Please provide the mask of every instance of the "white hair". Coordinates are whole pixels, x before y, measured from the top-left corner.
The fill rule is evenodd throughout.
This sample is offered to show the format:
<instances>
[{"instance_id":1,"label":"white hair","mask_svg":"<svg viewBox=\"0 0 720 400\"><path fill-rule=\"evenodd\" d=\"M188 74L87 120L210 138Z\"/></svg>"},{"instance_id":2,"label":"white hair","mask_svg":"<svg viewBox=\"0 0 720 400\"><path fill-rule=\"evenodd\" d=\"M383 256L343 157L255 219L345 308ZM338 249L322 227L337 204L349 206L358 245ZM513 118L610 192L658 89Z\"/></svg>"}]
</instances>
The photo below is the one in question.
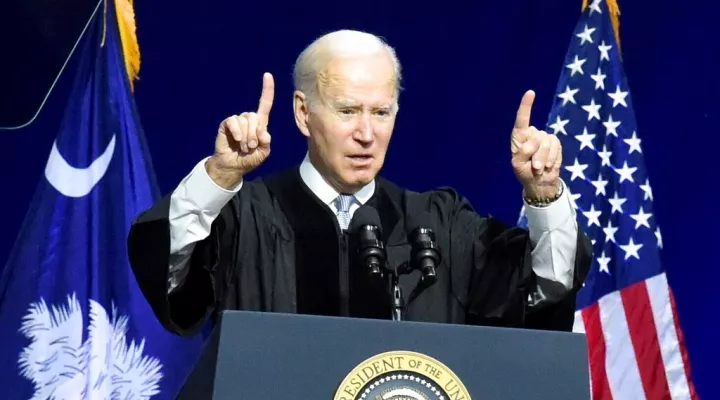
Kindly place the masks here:
<instances>
[{"instance_id":1,"label":"white hair","mask_svg":"<svg viewBox=\"0 0 720 400\"><path fill-rule=\"evenodd\" d=\"M402 81L401 66L394 49L380 37L369 33L353 30L339 30L321 36L303 50L298 57L294 66L293 77L295 90L303 92L311 104L317 99L318 81L318 76L332 57L374 55L384 51L388 53L393 65L395 78L395 103L397 104Z\"/></svg>"}]
</instances>

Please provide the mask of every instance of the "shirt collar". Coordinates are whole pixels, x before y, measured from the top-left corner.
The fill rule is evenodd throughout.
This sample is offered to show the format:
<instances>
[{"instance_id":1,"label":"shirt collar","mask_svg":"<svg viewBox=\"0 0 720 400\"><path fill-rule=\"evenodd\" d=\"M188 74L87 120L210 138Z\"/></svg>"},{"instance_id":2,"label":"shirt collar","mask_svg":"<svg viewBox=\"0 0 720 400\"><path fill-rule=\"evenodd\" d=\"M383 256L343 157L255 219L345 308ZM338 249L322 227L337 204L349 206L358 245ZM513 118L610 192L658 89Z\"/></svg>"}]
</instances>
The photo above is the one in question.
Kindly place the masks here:
<instances>
[{"instance_id":1,"label":"shirt collar","mask_svg":"<svg viewBox=\"0 0 720 400\"><path fill-rule=\"evenodd\" d=\"M329 205L334 202L339 194L333 187L329 185L310 161L308 153L305 157L299 168L301 178L308 187L324 204ZM373 180L355 193L354 197L361 205L366 203L370 199L374 193L375 187L375 181Z\"/></svg>"}]
</instances>

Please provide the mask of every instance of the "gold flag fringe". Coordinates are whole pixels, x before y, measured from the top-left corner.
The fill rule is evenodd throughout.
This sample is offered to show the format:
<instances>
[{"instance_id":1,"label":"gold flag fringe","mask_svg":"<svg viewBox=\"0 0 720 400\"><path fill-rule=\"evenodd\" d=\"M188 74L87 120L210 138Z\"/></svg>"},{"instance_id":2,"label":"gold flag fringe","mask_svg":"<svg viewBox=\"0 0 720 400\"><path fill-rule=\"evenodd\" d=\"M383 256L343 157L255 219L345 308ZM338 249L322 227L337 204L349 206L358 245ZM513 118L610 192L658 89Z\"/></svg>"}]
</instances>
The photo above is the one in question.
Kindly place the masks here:
<instances>
[{"instance_id":1,"label":"gold flag fringe","mask_svg":"<svg viewBox=\"0 0 720 400\"><path fill-rule=\"evenodd\" d=\"M118 19L118 25L126 67L130 83L131 90L134 90L134 81L139 78L140 62L140 51L136 31L135 12L134 14L133 0L115 0Z\"/></svg>"},{"instance_id":2,"label":"gold flag fringe","mask_svg":"<svg viewBox=\"0 0 720 400\"><path fill-rule=\"evenodd\" d=\"M136 31L136 26L133 0L115 0L115 5L118 27L126 69L128 74L131 91L134 91L134 81L139 79L140 61L140 51ZM102 44L104 45L107 26L107 0L104 0L104 26Z\"/></svg>"},{"instance_id":3,"label":"gold flag fringe","mask_svg":"<svg viewBox=\"0 0 720 400\"><path fill-rule=\"evenodd\" d=\"M619 26L619 22L620 10L616 0L605 0L606 3L610 12L610 17L614 32L615 37L618 47L618 53L621 54L620 50L621 46L620 41ZM582 5L582 12L586 9L588 5L588 0L583 0Z\"/></svg>"}]
</instances>

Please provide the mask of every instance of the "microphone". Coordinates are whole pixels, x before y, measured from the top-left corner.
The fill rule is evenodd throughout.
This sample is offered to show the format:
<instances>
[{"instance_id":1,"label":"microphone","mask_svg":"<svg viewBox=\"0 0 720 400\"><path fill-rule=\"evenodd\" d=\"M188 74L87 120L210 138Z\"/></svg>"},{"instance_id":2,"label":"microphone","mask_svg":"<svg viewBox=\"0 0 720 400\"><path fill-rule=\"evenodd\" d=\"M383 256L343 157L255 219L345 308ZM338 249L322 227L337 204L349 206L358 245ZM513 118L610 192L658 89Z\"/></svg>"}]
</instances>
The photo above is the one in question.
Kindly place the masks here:
<instances>
[{"instance_id":1,"label":"microphone","mask_svg":"<svg viewBox=\"0 0 720 400\"><path fill-rule=\"evenodd\" d=\"M349 225L349 231L356 237L358 254L361 264L367 268L369 276L372 278L384 279L387 258L384 244L382 240L382 226L379 215L376 209L368 205L364 205L356 210Z\"/></svg>"},{"instance_id":2,"label":"microphone","mask_svg":"<svg viewBox=\"0 0 720 400\"><path fill-rule=\"evenodd\" d=\"M428 287L435 283L437 278L435 269L442 259L433 228L433 218L429 212L422 212L420 215L408 217L408 226L413 227L409 235L409 240L411 244L411 267L422 271L421 286Z\"/></svg>"}]
</instances>

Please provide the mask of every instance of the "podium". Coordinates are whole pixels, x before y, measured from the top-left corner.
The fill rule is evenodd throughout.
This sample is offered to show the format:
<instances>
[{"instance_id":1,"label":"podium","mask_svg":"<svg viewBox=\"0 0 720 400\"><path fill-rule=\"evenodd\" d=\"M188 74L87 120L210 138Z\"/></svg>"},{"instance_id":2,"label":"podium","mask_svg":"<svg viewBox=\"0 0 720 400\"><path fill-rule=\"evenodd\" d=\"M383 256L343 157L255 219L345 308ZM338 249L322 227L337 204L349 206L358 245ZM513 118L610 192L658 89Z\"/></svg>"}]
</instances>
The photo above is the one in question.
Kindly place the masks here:
<instances>
[{"instance_id":1,"label":"podium","mask_svg":"<svg viewBox=\"0 0 720 400\"><path fill-rule=\"evenodd\" d=\"M238 311L224 311L221 316L201 356L178 398L224 400L228 399L269 400L301 399L324 400L391 400L403 399L426 400L503 400L528 399L578 400L590 398L586 335L573 333L429 323Z\"/></svg>"}]
</instances>

